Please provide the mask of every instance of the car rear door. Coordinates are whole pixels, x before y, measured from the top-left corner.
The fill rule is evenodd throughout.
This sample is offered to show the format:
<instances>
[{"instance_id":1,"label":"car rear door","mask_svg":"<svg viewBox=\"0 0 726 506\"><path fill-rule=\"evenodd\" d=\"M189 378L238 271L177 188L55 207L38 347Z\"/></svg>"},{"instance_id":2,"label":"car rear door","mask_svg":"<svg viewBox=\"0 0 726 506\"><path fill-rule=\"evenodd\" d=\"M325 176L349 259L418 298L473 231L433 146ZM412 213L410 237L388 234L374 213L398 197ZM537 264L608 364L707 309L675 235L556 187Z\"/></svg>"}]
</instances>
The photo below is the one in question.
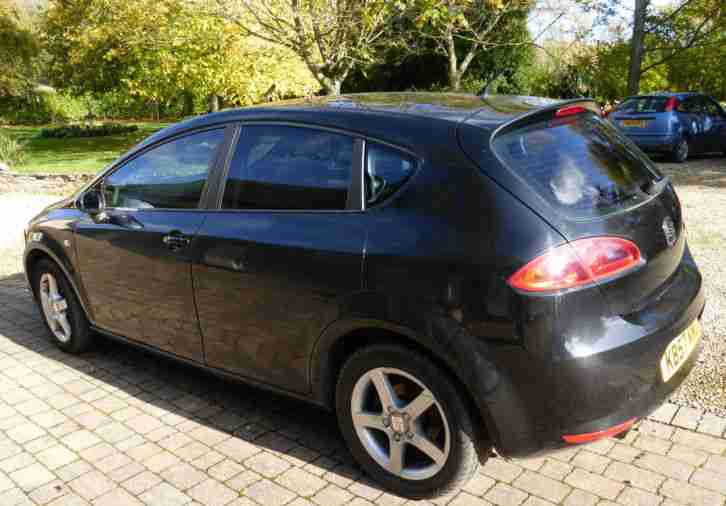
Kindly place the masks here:
<instances>
[{"instance_id":1,"label":"car rear door","mask_svg":"<svg viewBox=\"0 0 726 506\"><path fill-rule=\"evenodd\" d=\"M707 139L705 133L704 123L705 117L702 98L699 96L690 96L683 101L678 107L678 111L684 131L687 133L689 144L689 152L692 154L701 153L707 150Z\"/></svg>"},{"instance_id":2,"label":"car rear door","mask_svg":"<svg viewBox=\"0 0 726 506\"><path fill-rule=\"evenodd\" d=\"M705 141L705 151L710 152L723 152L726 148L726 117L723 110L720 105L708 97L702 96L705 119L704 127Z\"/></svg>"},{"instance_id":3,"label":"car rear door","mask_svg":"<svg viewBox=\"0 0 726 506\"><path fill-rule=\"evenodd\" d=\"M205 216L199 206L206 187L207 174L219 157L225 138L225 128L215 128L175 137L150 147L114 170L96 184L105 196L106 208L102 213L84 216L75 225L75 238L82 282L89 299L95 325L104 330L195 361L203 362L202 345L194 303L191 274L191 247Z\"/></svg>"},{"instance_id":4,"label":"car rear door","mask_svg":"<svg viewBox=\"0 0 726 506\"><path fill-rule=\"evenodd\" d=\"M193 275L197 305L207 365L288 390L304 393L309 390L308 361L316 341L326 326L345 312L347 298L360 290L365 232L362 221L362 141L344 133L317 128L266 123L243 125L216 210L211 210L197 237Z\"/></svg>"}]
</instances>

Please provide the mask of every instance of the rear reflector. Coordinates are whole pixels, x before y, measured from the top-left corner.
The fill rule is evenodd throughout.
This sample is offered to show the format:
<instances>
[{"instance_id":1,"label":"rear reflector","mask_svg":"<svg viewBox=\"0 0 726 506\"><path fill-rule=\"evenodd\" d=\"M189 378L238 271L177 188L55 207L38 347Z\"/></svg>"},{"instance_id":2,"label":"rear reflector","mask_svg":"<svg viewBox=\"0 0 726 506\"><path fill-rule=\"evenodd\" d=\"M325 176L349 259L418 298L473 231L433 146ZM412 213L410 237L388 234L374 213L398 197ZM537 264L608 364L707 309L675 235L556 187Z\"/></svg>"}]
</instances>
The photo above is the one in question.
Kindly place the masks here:
<instances>
[{"instance_id":1,"label":"rear reflector","mask_svg":"<svg viewBox=\"0 0 726 506\"><path fill-rule=\"evenodd\" d=\"M631 418L625 422L601 431L594 432L574 435L563 435L562 438L565 442L572 444L578 444L592 442L601 439L615 436L630 429L636 421L636 418Z\"/></svg>"},{"instance_id":2,"label":"rear reflector","mask_svg":"<svg viewBox=\"0 0 726 506\"><path fill-rule=\"evenodd\" d=\"M625 239L614 237L593 237L579 240L554 248L526 264L508 279L509 285L516 289L535 292L545 292L570 288L600 280L613 276L641 264L641 253L634 243Z\"/></svg>"}]
</instances>

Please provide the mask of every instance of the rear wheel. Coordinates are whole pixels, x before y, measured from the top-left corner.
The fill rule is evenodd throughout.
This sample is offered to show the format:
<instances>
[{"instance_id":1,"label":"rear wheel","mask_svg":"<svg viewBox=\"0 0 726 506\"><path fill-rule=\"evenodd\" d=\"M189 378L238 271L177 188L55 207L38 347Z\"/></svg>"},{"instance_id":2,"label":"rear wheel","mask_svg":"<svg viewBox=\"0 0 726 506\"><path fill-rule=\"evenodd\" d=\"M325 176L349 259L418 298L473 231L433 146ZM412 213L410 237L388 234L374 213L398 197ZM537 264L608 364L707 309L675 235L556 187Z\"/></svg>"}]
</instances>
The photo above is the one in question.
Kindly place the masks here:
<instances>
[{"instance_id":1,"label":"rear wheel","mask_svg":"<svg viewBox=\"0 0 726 506\"><path fill-rule=\"evenodd\" d=\"M672 154L672 160L678 163L682 163L686 161L689 155L689 145L688 140L684 137L679 140L677 144L673 147Z\"/></svg>"},{"instance_id":2,"label":"rear wheel","mask_svg":"<svg viewBox=\"0 0 726 506\"><path fill-rule=\"evenodd\" d=\"M345 364L340 374L336 392L336 409L341 430L352 454L368 474L395 493L413 499L428 498L447 494L464 484L474 473L478 465L472 419L464 401L448 375L422 354L393 345L375 345L356 352Z\"/></svg>"},{"instance_id":3,"label":"rear wheel","mask_svg":"<svg viewBox=\"0 0 726 506\"><path fill-rule=\"evenodd\" d=\"M92 335L83 310L63 272L56 264L49 260L41 260L33 268L32 285L42 317L54 343L62 350L73 353L80 353L90 348L92 344Z\"/></svg>"}]
</instances>

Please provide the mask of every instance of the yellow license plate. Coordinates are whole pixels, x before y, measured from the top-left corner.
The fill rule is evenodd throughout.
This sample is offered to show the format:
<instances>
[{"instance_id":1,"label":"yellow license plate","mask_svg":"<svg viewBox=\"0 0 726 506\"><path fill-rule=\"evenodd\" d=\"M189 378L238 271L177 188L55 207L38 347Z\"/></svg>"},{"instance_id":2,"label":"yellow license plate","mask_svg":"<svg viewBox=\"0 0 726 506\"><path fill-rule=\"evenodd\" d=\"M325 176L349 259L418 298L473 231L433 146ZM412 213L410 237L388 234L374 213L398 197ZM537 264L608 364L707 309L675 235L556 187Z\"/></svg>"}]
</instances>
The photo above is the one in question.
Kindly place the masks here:
<instances>
[{"instance_id":1,"label":"yellow license plate","mask_svg":"<svg viewBox=\"0 0 726 506\"><path fill-rule=\"evenodd\" d=\"M621 123L623 126L634 127L644 128L647 124L647 120L622 120Z\"/></svg>"},{"instance_id":2,"label":"yellow license plate","mask_svg":"<svg viewBox=\"0 0 726 506\"><path fill-rule=\"evenodd\" d=\"M698 344L701 336L701 329L699 320L694 320L694 322L682 333L670 342L663 355L660 364L663 381L666 382L670 380L677 371L681 368Z\"/></svg>"}]
</instances>

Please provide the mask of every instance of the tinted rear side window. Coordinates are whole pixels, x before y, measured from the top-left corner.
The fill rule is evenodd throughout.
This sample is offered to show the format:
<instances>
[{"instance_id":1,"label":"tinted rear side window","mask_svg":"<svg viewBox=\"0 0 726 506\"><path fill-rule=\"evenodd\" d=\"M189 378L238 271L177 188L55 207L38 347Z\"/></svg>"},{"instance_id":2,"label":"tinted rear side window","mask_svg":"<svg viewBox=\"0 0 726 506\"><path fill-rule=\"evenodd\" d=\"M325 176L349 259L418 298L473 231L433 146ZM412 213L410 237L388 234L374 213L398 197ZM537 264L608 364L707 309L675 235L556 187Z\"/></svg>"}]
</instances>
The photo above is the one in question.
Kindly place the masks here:
<instances>
[{"instance_id":1,"label":"tinted rear side window","mask_svg":"<svg viewBox=\"0 0 726 506\"><path fill-rule=\"evenodd\" d=\"M415 158L396 149L369 141L366 146L365 181L365 190L366 202L369 207L381 203L398 190L412 175L416 165Z\"/></svg>"},{"instance_id":2,"label":"tinted rear side window","mask_svg":"<svg viewBox=\"0 0 726 506\"><path fill-rule=\"evenodd\" d=\"M668 97L640 97L636 98L632 98L627 100L617 107L616 111L620 113L655 113L664 112L665 110Z\"/></svg>"},{"instance_id":3,"label":"tinted rear side window","mask_svg":"<svg viewBox=\"0 0 726 506\"><path fill-rule=\"evenodd\" d=\"M271 125L254 125L243 127L242 134L230 168L223 199L223 209L345 210L352 169L353 139L346 135L308 128Z\"/></svg>"},{"instance_id":4,"label":"tinted rear side window","mask_svg":"<svg viewBox=\"0 0 726 506\"><path fill-rule=\"evenodd\" d=\"M595 114L587 112L570 118L538 121L520 128L514 127L504 131L494 139L492 144L495 152L507 167L522 179L539 195L555 208L572 217L579 218L595 217L628 207L648 198L642 188L660 176L649 160L615 128Z\"/></svg>"}]
</instances>

